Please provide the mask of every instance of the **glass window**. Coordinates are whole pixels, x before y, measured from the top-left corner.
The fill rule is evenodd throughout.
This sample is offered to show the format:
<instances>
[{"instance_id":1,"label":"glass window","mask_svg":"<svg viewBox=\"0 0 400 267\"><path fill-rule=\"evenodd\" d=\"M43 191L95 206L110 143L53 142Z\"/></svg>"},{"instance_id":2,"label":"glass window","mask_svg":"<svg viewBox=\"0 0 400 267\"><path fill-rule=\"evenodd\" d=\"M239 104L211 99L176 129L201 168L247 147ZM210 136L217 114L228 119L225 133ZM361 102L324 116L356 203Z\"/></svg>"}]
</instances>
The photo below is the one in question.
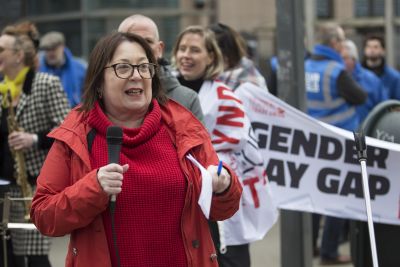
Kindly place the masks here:
<instances>
[{"instance_id":1,"label":"glass window","mask_svg":"<svg viewBox=\"0 0 400 267\"><path fill-rule=\"evenodd\" d=\"M82 55L81 36L81 20L67 20L65 21L58 21L50 22L36 23L38 29L42 36L46 33L50 31L59 31L63 33L65 37L66 45L71 51L73 55L79 57Z\"/></svg>"},{"instance_id":2,"label":"glass window","mask_svg":"<svg viewBox=\"0 0 400 267\"><path fill-rule=\"evenodd\" d=\"M400 27L396 26L398 27L395 27L394 40L394 48L399 47L400 43ZM395 66L393 66L397 69L400 69L400 63L399 65L400 59L400 54L398 49L394 49L395 61ZM400 1L395 1L398 2Z\"/></svg>"},{"instance_id":3,"label":"glass window","mask_svg":"<svg viewBox=\"0 0 400 267\"><path fill-rule=\"evenodd\" d=\"M0 28L3 29L6 25L15 23L17 21L21 18L22 14L22 6L21 0L15 0L11 1L2 1L1 7L2 11L0 17Z\"/></svg>"},{"instance_id":4,"label":"glass window","mask_svg":"<svg viewBox=\"0 0 400 267\"><path fill-rule=\"evenodd\" d=\"M67 12L80 11L80 0L57 1L53 0L25 0L25 4L26 12L27 15L39 15L59 13Z\"/></svg>"},{"instance_id":5,"label":"glass window","mask_svg":"<svg viewBox=\"0 0 400 267\"><path fill-rule=\"evenodd\" d=\"M88 1L88 9L94 9L111 8L109 7L116 8L145 8L158 7L173 8L177 8L179 3L178 4L179 0L124 0L92 0Z\"/></svg>"},{"instance_id":6,"label":"glass window","mask_svg":"<svg viewBox=\"0 0 400 267\"><path fill-rule=\"evenodd\" d=\"M179 17L176 16L172 17L152 17L158 27L160 36L160 40L164 41L165 47L165 58L168 59L176 38L180 30ZM119 24L125 17L119 17L121 18L103 19L105 18L93 19L88 19L88 30L87 34L88 38L88 49L89 54L94 47L98 40L106 34L118 28Z\"/></svg>"},{"instance_id":7,"label":"glass window","mask_svg":"<svg viewBox=\"0 0 400 267\"><path fill-rule=\"evenodd\" d=\"M105 19L91 19L89 20L88 21L88 30L87 34L88 38L88 44L89 54L92 50L100 38L104 36L106 33L107 28L106 27L106 23ZM88 57L90 55L85 55Z\"/></svg>"},{"instance_id":8,"label":"glass window","mask_svg":"<svg viewBox=\"0 0 400 267\"><path fill-rule=\"evenodd\" d=\"M355 0L354 4L355 16L358 17L375 17L384 16L384 0Z\"/></svg>"},{"instance_id":9,"label":"glass window","mask_svg":"<svg viewBox=\"0 0 400 267\"><path fill-rule=\"evenodd\" d=\"M180 31L180 23L179 25L180 20L179 17L165 17L154 21L157 23L161 41L162 39L165 44L165 53L164 57L167 59L170 59L170 54L171 52L176 39Z\"/></svg>"},{"instance_id":10,"label":"glass window","mask_svg":"<svg viewBox=\"0 0 400 267\"><path fill-rule=\"evenodd\" d=\"M394 7L395 5L394 10L395 8L394 12L395 16L400 16L400 0L394 0Z\"/></svg>"},{"instance_id":11,"label":"glass window","mask_svg":"<svg viewBox=\"0 0 400 267\"><path fill-rule=\"evenodd\" d=\"M333 16L333 5L332 0L317 0L316 3L316 8L317 18L322 18L320 19L328 18L332 18Z\"/></svg>"}]
</instances>

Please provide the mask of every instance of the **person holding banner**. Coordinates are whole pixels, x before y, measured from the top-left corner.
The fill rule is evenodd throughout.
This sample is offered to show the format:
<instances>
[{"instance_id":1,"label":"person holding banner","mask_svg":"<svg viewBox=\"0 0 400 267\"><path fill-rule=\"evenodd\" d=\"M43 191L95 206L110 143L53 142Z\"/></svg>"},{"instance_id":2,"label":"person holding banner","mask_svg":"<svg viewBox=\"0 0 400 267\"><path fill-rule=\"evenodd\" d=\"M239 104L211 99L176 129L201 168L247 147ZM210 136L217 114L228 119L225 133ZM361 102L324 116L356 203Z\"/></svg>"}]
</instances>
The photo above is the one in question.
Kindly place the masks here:
<instances>
[{"instance_id":1,"label":"person holding banner","mask_svg":"<svg viewBox=\"0 0 400 267\"><path fill-rule=\"evenodd\" d=\"M228 86L214 79L222 74L224 61L213 32L200 26L189 26L179 34L173 50L173 61L179 72L178 79L182 84L191 88L198 93L204 116L205 125L220 159L233 168L240 178L243 185L250 188L249 184L255 187L254 183L260 179L259 186L265 185L265 178L263 166L263 159L256 149L258 143L252 137L251 125L241 102ZM248 236L253 240L247 240L243 232L254 227L246 228L243 224L243 217L248 217L249 213L243 210L243 206L258 206L259 202L255 202L250 194L243 195L241 208L232 220L217 223L210 222L214 242L218 251L218 259L220 266L240 266L245 267L250 266L249 242L264 235L256 231L248 231ZM253 160L253 162L245 161L244 153ZM247 175L243 175L245 168L248 172ZM263 196L260 196L260 201L264 200Z\"/></svg>"},{"instance_id":2,"label":"person holding banner","mask_svg":"<svg viewBox=\"0 0 400 267\"><path fill-rule=\"evenodd\" d=\"M311 57L305 61L305 78L307 98L307 110L309 115L326 123L351 131L357 129L359 124L359 119L356 109L356 105L361 105L366 101L367 95L364 91L352 78L346 71L343 60L340 54L343 48L343 43L345 39L345 35L343 29L338 25L334 23L325 23L318 26L316 38L318 42L314 47ZM321 264L340 264L350 262L350 257L338 254L339 239L345 223L344 219L327 216L325 222L321 246ZM314 218L318 225L314 228L316 232L314 235L314 245L316 245L317 230L319 229L319 215L315 215Z\"/></svg>"},{"instance_id":3,"label":"person holding banner","mask_svg":"<svg viewBox=\"0 0 400 267\"><path fill-rule=\"evenodd\" d=\"M51 236L71 235L65 266L94 266L98 267L121 266L197 266L214 267L218 266L207 220L225 220L238 210L242 189L236 175L225 165L217 176L218 159L205 128L193 114L175 101L166 98L158 76L156 60L148 43L140 36L129 33L114 32L104 37L97 43L90 56L84 89L83 104L72 110L61 126L50 133L55 141L44 164L37 183L37 191L33 199L31 215L34 223L43 234ZM109 162L111 156L107 157L108 129L113 125L120 127L122 134L118 164ZM208 193L209 213L205 212L198 201L203 192ZM114 214L109 207L110 197L117 200L110 207L116 207ZM197 162L208 169L198 169Z\"/></svg>"},{"instance_id":4,"label":"person holding banner","mask_svg":"<svg viewBox=\"0 0 400 267\"><path fill-rule=\"evenodd\" d=\"M258 139L254 134L250 126L247 132L251 134L247 143L240 153L236 154L237 160L240 164L233 164L237 167L235 170L244 185L244 189L241 209L231 218L223 222L224 226L224 235L230 237L225 240L227 244L227 253L220 255L220 259L224 262L223 266L235 266L235 255L231 252L242 248L246 248L254 241L261 240L276 221L278 216L277 208L274 203L270 188L265 171L266 167L266 162L258 146ZM219 46L223 55L225 68L223 73L217 79L229 84L236 96L242 103L247 116L252 123L254 120L253 108L245 100L253 97L258 98L260 90L267 90L265 79L259 72L252 61L246 57L244 42L239 33L229 26L221 23L214 24L209 27L215 34Z\"/></svg>"}]
</instances>

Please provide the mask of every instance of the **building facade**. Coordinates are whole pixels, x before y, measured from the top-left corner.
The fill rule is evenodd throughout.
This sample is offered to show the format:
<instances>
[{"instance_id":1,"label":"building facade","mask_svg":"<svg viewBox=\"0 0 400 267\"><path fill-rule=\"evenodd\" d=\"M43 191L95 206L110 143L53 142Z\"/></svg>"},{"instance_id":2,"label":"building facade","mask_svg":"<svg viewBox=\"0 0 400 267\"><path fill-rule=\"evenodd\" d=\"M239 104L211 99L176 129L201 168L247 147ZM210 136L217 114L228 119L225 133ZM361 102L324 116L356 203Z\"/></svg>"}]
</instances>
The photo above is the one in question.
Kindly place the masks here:
<instances>
[{"instance_id":1,"label":"building facade","mask_svg":"<svg viewBox=\"0 0 400 267\"><path fill-rule=\"evenodd\" d=\"M87 58L94 45L101 36L116 29L123 18L132 14L139 13L152 17L159 26L161 38L165 41L167 52L171 50L177 35L182 29L191 24L199 24L206 25L210 23L219 21L228 24L244 34L257 50L257 59L262 61L276 53L276 0L145 0L61 0L57 1L49 0L0 0L2 8L0 12L0 28L15 21L28 19L36 23L40 32L43 34L51 30L61 31L65 34L67 43L75 55ZM395 48L399 43L398 33L400 29L400 0L303 0L306 5L313 5L313 23L330 20L336 21L344 27L348 36L356 42L361 50L363 38L369 33L375 33L384 34L387 23L384 18L385 10L385 4L392 4L393 18L390 22L393 26L394 37L390 44ZM400 53L395 49L389 56L395 59L400 58ZM393 64L398 67L398 59Z\"/></svg>"}]
</instances>

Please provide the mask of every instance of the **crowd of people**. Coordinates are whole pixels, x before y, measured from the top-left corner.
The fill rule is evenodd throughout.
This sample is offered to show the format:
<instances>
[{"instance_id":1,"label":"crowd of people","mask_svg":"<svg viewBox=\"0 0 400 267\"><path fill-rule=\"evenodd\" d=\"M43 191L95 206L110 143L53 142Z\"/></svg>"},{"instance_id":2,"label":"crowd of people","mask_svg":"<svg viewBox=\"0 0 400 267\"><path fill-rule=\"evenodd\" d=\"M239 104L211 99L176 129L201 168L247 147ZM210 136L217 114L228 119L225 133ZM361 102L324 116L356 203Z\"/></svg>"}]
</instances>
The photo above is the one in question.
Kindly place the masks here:
<instances>
[{"instance_id":1,"label":"crowd of people","mask_svg":"<svg viewBox=\"0 0 400 267\"><path fill-rule=\"evenodd\" d=\"M242 204L242 179L249 168L265 179L265 161L258 150L258 144L249 138L253 135L251 119L236 90L252 90L250 84L264 90L272 89L276 94L276 72L279 67L276 59L272 60L274 73L262 74L247 54L245 41L236 30L222 23L205 26L194 25L187 27L177 36L170 61L164 57L164 43L160 38L157 25L151 18L137 14L123 20L116 31L106 35L97 42L86 64L72 55L61 32L53 31L41 36L33 23L22 22L5 27L0 36L0 73L3 78L0 84L0 178L7 184L12 197L33 197L31 205L13 201L10 210L10 220L26 223L26 206L30 209L30 220L39 230L16 229L8 230L10 238L5 244L8 254L1 257L1 263L7 255L8 267L51 266L48 256L52 236L71 235L65 266L196 266L251 267L250 242L243 234L242 241L234 244L225 244L225 237L244 227L233 215L249 207ZM400 99L400 74L385 63L385 44L380 36L369 36L366 40L361 61L355 43L345 38L345 33L339 25L330 23L319 26L317 33L317 44L304 61L308 114L317 119L350 131L355 130L376 105L388 99ZM321 215L313 216L313 235L314 255L321 255L321 264L340 264L350 262L350 257L338 254L338 248L347 220L326 216L325 221L320 249L317 242ZM119 162L110 162L108 129L113 125L121 128ZM211 203L209 215L197 204L208 176L211 181ZM21 181L33 191L32 195L27 196ZM93 257L93 250L100 252Z\"/></svg>"}]
</instances>

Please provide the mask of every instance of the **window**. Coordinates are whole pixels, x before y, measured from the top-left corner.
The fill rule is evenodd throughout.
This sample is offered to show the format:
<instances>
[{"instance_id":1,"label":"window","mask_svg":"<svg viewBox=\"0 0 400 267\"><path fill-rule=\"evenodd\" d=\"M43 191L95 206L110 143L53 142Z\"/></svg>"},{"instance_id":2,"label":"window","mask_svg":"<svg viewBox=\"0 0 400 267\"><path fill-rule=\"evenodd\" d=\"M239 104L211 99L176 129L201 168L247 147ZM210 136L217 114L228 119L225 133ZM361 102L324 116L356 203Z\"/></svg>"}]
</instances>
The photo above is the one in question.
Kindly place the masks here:
<instances>
[{"instance_id":1,"label":"window","mask_svg":"<svg viewBox=\"0 0 400 267\"><path fill-rule=\"evenodd\" d=\"M169 54L171 51L175 41L176 36L179 34L180 26L179 21L180 23L179 17L174 16L172 17L152 17L157 25L159 30L160 38L165 44L165 58L169 58ZM87 35L88 39L88 45L89 53L93 48L98 40L106 34L117 28L119 24L125 17L117 17L119 18L105 19L107 18L89 19L87 23L88 29Z\"/></svg>"},{"instance_id":2,"label":"window","mask_svg":"<svg viewBox=\"0 0 400 267\"><path fill-rule=\"evenodd\" d=\"M59 13L78 11L80 11L80 0L56 1L58 0L25 0L25 3L26 15L30 16L35 15L39 15Z\"/></svg>"},{"instance_id":3,"label":"window","mask_svg":"<svg viewBox=\"0 0 400 267\"><path fill-rule=\"evenodd\" d=\"M354 4L355 16L358 17L377 17L384 16L384 4L385 0L355 0Z\"/></svg>"},{"instance_id":4,"label":"window","mask_svg":"<svg viewBox=\"0 0 400 267\"><path fill-rule=\"evenodd\" d=\"M324 19L332 18L333 16L333 4L332 0L317 0L316 3L316 8L317 18Z\"/></svg>"},{"instance_id":5,"label":"window","mask_svg":"<svg viewBox=\"0 0 400 267\"><path fill-rule=\"evenodd\" d=\"M92 0L88 1L88 10L92 9L113 8L150 8L154 7L171 8L177 8L179 4L179 0L124 0Z\"/></svg>"},{"instance_id":6,"label":"window","mask_svg":"<svg viewBox=\"0 0 400 267\"><path fill-rule=\"evenodd\" d=\"M180 31L179 17L164 17L164 18L156 20L154 21L157 23L159 30L160 35L160 39L164 41L166 48L165 46L166 55L163 56L166 58L170 58L169 56L175 42L176 38L178 35Z\"/></svg>"},{"instance_id":7,"label":"window","mask_svg":"<svg viewBox=\"0 0 400 267\"><path fill-rule=\"evenodd\" d=\"M82 55L81 36L81 24L80 20L67 20L65 21L54 21L50 23L46 22L40 23L35 23L39 31L42 36L46 33L50 31L59 31L63 33L65 37L66 45L71 51L73 55L78 57Z\"/></svg>"},{"instance_id":8,"label":"window","mask_svg":"<svg viewBox=\"0 0 400 267\"><path fill-rule=\"evenodd\" d=\"M90 54L90 53L96 44L100 39L102 37L105 35L107 30L106 25L106 20L104 19L89 19L88 22L87 36L88 38L88 49L89 49L88 53ZM87 57L90 55L86 55Z\"/></svg>"},{"instance_id":9,"label":"window","mask_svg":"<svg viewBox=\"0 0 400 267\"><path fill-rule=\"evenodd\" d=\"M394 15L396 16L400 16L400 0L394 0Z\"/></svg>"}]
</instances>

